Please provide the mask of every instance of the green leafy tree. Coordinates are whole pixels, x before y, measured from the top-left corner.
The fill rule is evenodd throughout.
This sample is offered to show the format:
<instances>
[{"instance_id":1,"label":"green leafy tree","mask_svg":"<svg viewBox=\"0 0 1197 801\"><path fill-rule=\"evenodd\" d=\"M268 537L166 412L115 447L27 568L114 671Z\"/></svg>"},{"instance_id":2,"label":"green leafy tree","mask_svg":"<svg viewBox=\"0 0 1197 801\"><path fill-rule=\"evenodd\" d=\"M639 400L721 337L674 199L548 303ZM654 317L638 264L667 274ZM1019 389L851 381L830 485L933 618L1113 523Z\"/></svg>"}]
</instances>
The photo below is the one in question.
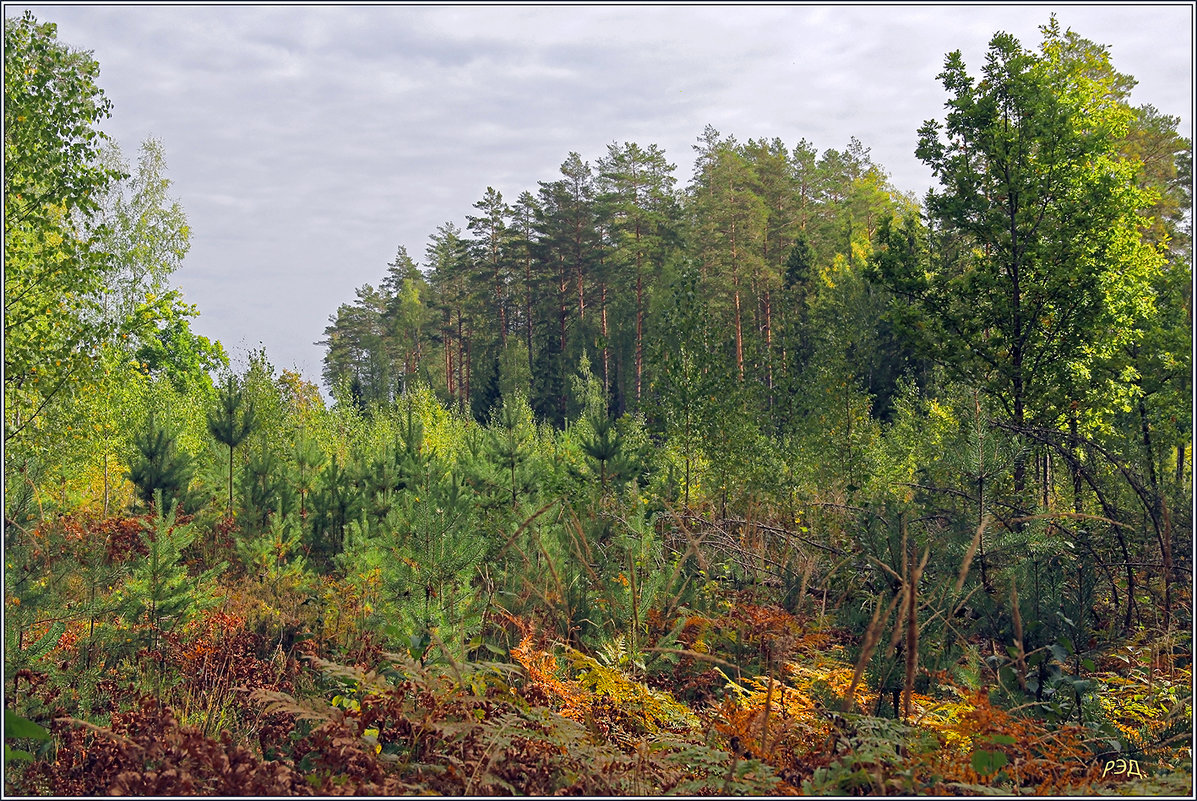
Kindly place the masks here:
<instances>
[{"instance_id":1,"label":"green leafy tree","mask_svg":"<svg viewBox=\"0 0 1197 801\"><path fill-rule=\"evenodd\" d=\"M1121 146L1126 156L1139 162L1138 184L1155 194L1155 202L1150 211L1150 226L1144 238L1165 248L1169 262L1152 280L1156 314L1146 322L1142 341L1132 342L1108 364L1106 373L1134 391L1133 414L1137 418L1136 437L1154 499L1151 515L1157 520L1163 517L1158 501L1165 499L1174 511L1190 507L1186 483L1186 449L1192 437L1191 420L1192 378L1192 268L1192 142L1178 134L1179 118L1164 115L1150 105L1136 109L1136 118Z\"/></svg>"},{"instance_id":2,"label":"green leafy tree","mask_svg":"<svg viewBox=\"0 0 1197 801\"><path fill-rule=\"evenodd\" d=\"M182 205L169 194L171 182L166 176L166 155L162 143L151 138L143 143L135 172L129 175L130 167L115 143L108 144L101 157L121 178L109 184L99 201L99 208L86 222L86 228L110 259L98 301L104 326L120 344L134 350L140 343L154 338L160 319L170 320L178 315L195 316L195 308L181 303L178 292L169 287L169 277L178 269L190 247L190 228Z\"/></svg>"},{"instance_id":3,"label":"green leafy tree","mask_svg":"<svg viewBox=\"0 0 1197 801\"><path fill-rule=\"evenodd\" d=\"M762 341L760 345L764 362L764 381L768 390L768 400L770 411L775 405L776 369L776 349L779 339L776 334L779 315L776 302L784 285L787 261L793 250L794 237L798 233L799 209L802 197L798 190L797 171L783 142L777 138L771 140L749 140L742 149L756 176L755 192L760 198L765 210L765 229L760 241L762 245L760 271L754 281L759 301L758 326Z\"/></svg>"},{"instance_id":4,"label":"green leafy tree","mask_svg":"<svg viewBox=\"0 0 1197 801\"><path fill-rule=\"evenodd\" d=\"M801 376L796 392L798 402L804 407L805 435L809 446L822 455L816 461L831 470L820 477L822 486L842 486L850 493L864 485L863 461L877 428L870 418L871 401L865 380L857 373L867 371L880 361L881 353L876 342L876 324L885 307L865 280L859 268L841 255L837 255L808 304L812 351L811 363Z\"/></svg>"},{"instance_id":5,"label":"green leafy tree","mask_svg":"<svg viewBox=\"0 0 1197 801\"><path fill-rule=\"evenodd\" d=\"M96 303L108 263L107 255L79 229L79 221L96 212L99 198L119 173L102 162L100 149L106 137L96 126L110 114L110 103L96 83L100 66L88 53L73 50L58 41L55 24L38 22L28 11L22 17L4 19L4 237L5 259L4 304L4 395L6 444L28 429L55 396L90 364L91 349L105 337L103 326L96 320Z\"/></svg>"},{"instance_id":6,"label":"green leafy tree","mask_svg":"<svg viewBox=\"0 0 1197 801\"><path fill-rule=\"evenodd\" d=\"M1137 336L1135 319L1148 295L1145 283L1160 267L1159 252L1141 242L1139 211L1147 205L1147 195L1134 184L1135 165L1119 157L1116 147L1130 120L1129 110L1110 98L1112 70L1077 72L1058 56L1059 31L1054 22L1045 28L1042 56L1027 51L1008 33L992 38L980 81L969 75L959 52L950 53L940 77L950 96L945 122L928 121L920 130L917 154L938 176L941 189L929 192L926 201L933 251L927 262L883 256L875 262L882 280L910 303L929 349L949 370L993 395L1015 428L1059 414L1101 354ZM1026 487L1026 465L1019 464L1013 478L1017 495ZM900 245L891 235L882 236L882 249Z\"/></svg>"},{"instance_id":7,"label":"green leafy tree","mask_svg":"<svg viewBox=\"0 0 1197 801\"><path fill-rule=\"evenodd\" d=\"M214 341L192 332L186 307L173 314L144 339L133 355L133 360L149 375L165 375L179 391L206 395L212 388L211 372L229 367L228 357L219 341Z\"/></svg>"}]
</instances>

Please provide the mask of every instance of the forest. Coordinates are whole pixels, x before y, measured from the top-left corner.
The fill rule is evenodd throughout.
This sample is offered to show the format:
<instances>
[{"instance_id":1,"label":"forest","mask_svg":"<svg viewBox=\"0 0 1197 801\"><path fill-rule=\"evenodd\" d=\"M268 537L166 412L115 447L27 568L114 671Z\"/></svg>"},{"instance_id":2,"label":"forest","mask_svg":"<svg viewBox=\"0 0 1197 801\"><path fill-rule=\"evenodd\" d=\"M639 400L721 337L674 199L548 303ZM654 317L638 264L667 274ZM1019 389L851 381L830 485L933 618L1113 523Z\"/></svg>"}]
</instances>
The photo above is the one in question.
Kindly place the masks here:
<instances>
[{"instance_id":1,"label":"forest","mask_svg":"<svg viewBox=\"0 0 1197 801\"><path fill-rule=\"evenodd\" d=\"M1107 48L1048 20L1032 47L997 32L979 69L954 52L942 60L943 115L919 128L917 153L937 187L921 198L897 188L856 138L837 149L701 131L688 180L657 146L615 141L601 154L567 153L559 172L509 199L493 189L431 234L419 262L404 248L327 321L322 387L257 350L237 369L220 343L191 330L199 311L172 282L192 237L182 200L173 197L163 142L148 138L132 160L102 130L111 110L94 56L59 42L55 25L24 14L4 24L4 795L130 795L1190 795L1192 791L1192 146L1166 112L1130 101L1135 79L1114 69Z\"/></svg>"}]
</instances>

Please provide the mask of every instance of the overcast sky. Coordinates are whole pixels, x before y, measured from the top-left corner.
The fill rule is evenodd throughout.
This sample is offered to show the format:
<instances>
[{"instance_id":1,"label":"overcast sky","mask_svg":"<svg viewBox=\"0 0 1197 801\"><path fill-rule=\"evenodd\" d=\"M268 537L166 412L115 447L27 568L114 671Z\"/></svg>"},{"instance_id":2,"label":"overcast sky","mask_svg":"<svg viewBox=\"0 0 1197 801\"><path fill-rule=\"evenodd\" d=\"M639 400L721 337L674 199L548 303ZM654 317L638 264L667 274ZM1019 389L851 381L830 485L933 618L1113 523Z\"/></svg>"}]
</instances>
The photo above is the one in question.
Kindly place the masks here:
<instances>
[{"instance_id":1,"label":"overcast sky","mask_svg":"<svg viewBox=\"0 0 1197 801\"><path fill-rule=\"evenodd\" d=\"M94 52L114 113L102 126L132 159L146 136L163 141L174 192L193 226L192 248L174 282L202 312L193 329L222 342L237 364L261 342L276 367L296 369L318 383L323 349L315 344L339 304L353 301L356 286L377 284L400 244L421 262L430 233L447 220L460 226L489 185L509 200L554 178L571 150L593 164L613 141L663 147L683 187L692 175L692 146L707 124L740 140L779 137L790 147L804 138L821 151L860 139L900 189L923 194L933 179L913 154L920 123L941 116L946 95L936 77L948 52L961 49L971 74L979 71L990 36L1006 30L1032 49L1054 9L1062 26L1110 48L1114 67L1139 79L1132 98L1181 119L1181 132L1192 137L1193 5L1188 3L1013 5L705 5L501 6L5 5L6 17L31 9L39 20L57 22L60 41Z\"/></svg>"}]
</instances>

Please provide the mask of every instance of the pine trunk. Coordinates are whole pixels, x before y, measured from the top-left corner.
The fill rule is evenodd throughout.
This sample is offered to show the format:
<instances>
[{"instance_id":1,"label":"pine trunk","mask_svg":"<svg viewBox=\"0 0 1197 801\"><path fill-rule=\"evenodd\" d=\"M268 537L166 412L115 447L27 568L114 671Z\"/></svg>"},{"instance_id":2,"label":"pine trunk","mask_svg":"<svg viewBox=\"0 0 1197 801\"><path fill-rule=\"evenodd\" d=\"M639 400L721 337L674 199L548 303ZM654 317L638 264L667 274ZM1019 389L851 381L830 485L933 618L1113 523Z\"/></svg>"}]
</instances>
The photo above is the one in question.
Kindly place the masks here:
<instances>
[{"instance_id":1,"label":"pine trunk","mask_svg":"<svg viewBox=\"0 0 1197 801\"><path fill-rule=\"evenodd\" d=\"M605 395L610 395L609 374L609 359L610 351L608 339L607 296L607 286L605 281L600 284L600 304L601 334L603 342L602 359L603 386Z\"/></svg>"}]
</instances>

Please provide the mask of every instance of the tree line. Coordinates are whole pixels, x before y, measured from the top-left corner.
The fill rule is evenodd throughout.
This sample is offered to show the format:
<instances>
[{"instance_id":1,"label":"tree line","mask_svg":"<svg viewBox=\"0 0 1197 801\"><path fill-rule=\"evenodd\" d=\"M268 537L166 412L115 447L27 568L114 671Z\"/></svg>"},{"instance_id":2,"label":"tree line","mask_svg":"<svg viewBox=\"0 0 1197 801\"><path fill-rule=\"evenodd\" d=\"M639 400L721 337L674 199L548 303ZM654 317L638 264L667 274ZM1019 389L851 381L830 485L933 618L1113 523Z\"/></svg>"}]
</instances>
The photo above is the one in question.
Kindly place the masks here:
<instances>
[{"instance_id":1,"label":"tree line","mask_svg":"<svg viewBox=\"0 0 1197 801\"><path fill-rule=\"evenodd\" d=\"M817 265L859 272L882 219L914 213L915 201L899 193L856 138L845 149L820 152L805 139L791 149L779 139L741 142L708 126L698 144L694 177L687 188L678 190L675 169L658 146L614 142L594 165L571 152L555 180L539 182L537 192L522 191L513 205L491 186L466 217L466 229L447 221L431 235L421 265L401 245L379 284L358 287L354 303L340 305L326 330L323 378L331 390L342 386L359 405L390 402L418 380L431 385L442 399L483 420L504 392L523 391L540 417L561 425L570 413L569 378L585 360L608 392L612 414L645 411L659 395L660 360L683 332L669 326L670 312L691 272L714 329L727 331L718 346L720 372L729 361L739 381L751 386L765 413L782 407L792 380L810 357L813 328L827 321L809 318L807 307L821 286L833 291L833 280L821 280ZM860 323L850 336L861 337L871 363L880 363L901 350L886 327ZM897 370L889 378L866 376L870 390L889 395ZM885 301L879 296L865 315L876 318ZM875 340L889 336L888 349Z\"/></svg>"}]
</instances>

